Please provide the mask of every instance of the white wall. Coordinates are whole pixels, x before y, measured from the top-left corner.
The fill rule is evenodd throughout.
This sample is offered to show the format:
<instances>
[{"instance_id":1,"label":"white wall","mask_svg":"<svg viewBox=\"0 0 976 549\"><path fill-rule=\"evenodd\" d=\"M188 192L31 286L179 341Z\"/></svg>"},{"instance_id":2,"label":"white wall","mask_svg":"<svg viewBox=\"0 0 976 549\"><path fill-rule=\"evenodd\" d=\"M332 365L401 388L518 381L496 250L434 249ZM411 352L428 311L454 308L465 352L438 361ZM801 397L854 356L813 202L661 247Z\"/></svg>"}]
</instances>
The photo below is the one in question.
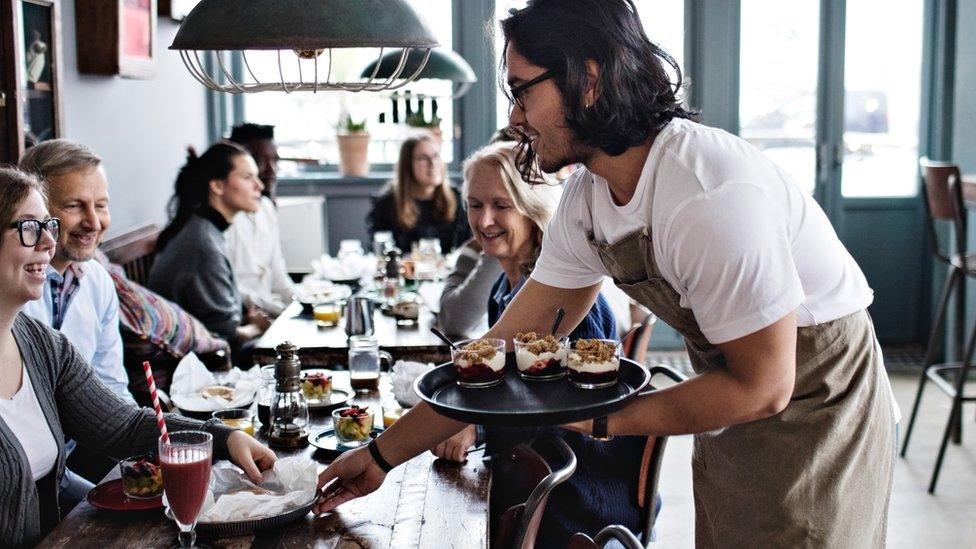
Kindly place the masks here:
<instances>
[{"instance_id":1,"label":"white wall","mask_svg":"<svg viewBox=\"0 0 976 549\"><path fill-rule=\"evenodd\" d=\"M61 80L63 108L64 137L86 144L102 157L110 184L112 224L109 235L149 222L165 224L165 205L171 195L176 174L185 159L185 147L192 144L201 152L208 142L205 88L192 79L176 53L168 49L179 25L167 18L159 17L156 74L152 80L134 80L108 76L82 75L78 73L74 16L75 4L72 0L62 0L61 5L63 70Z\"/></svg>"}]
</instances>

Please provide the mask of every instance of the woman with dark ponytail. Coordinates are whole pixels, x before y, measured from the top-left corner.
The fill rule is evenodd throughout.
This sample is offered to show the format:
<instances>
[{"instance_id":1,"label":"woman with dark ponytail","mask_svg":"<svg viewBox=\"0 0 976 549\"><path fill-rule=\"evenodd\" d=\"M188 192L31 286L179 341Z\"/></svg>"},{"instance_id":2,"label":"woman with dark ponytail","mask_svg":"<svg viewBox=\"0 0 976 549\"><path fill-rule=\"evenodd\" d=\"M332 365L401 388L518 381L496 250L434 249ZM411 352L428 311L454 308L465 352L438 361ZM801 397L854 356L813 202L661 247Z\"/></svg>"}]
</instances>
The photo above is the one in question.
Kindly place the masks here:
<instances>
[{"instance_id":1,"label":"woman with dark ponytail","mask_svg":"<svg viewBox=\"0 0 976 549\"><path fill-rule=\"evenodd\" d=\"M266 316L249 313L242 323L242 303L236 285L223 234L239 211L257 211L263 186L252 157L246 150L233 143L219 142L198 157L192 148L188 149L187 162L180 171L175 184L175 192L169 204L170 223L160 234L156 248L157 252L148 282L150 288L177 303L204 323L210 330L230 342L237 362L243 361L248 342L263 334L269 323Z\"/></svg>"}]
</instances>

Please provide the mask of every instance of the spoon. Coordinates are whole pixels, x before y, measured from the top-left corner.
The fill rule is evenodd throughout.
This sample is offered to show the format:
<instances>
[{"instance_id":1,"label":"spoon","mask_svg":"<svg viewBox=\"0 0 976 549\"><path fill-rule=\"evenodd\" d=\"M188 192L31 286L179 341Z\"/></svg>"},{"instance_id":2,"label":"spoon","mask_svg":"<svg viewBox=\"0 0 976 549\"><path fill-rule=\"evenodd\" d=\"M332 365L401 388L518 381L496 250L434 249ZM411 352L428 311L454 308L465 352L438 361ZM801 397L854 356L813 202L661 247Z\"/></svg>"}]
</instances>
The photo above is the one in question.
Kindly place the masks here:
<instances>
[{"instance_id":1,"label":"spoon","mask_svg":"<svg viewBox=\"0 0 976 549\"><path fill-rule=\"evenodd\" d=\"M557 309L555 316L550 333L554 336L565 315L565 310L561 307Z\"/></svg>"},{"instance_id":2,"label":"spoon","mask_svg":"<svg viewBox=\"0 0 976 549\"><path fill-rule=\"evenodd\" d=\"M435 327L431 327L430 331L436 336L452 348L453 350L458 351L460 350L450 339L439 330Z\"/></svg>"}]
</instances>

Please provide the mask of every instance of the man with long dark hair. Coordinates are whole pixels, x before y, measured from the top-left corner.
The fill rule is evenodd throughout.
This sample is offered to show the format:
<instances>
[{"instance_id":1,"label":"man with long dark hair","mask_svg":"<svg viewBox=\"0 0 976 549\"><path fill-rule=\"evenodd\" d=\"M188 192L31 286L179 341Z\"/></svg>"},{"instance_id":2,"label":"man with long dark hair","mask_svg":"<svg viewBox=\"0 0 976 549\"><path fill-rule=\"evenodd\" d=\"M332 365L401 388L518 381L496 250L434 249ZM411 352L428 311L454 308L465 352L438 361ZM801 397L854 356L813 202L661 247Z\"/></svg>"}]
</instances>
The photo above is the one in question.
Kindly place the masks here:
<instances>
[{"instance_id":1,"label":"man with long dark hair","mask_svg":"<svg viewBox=\"0 0 976 549\"><path fill-rule=\"evenodd\" d=\"M730 134L698 124L678 100L680 73L672 60L645 36L632 0L535 0L503 21L506 75L513 106L509 121L521 140L523 170L536 161L547 172L575 162L583 165L568 182L559 208L546 232L541 255L530 278L486 337L510 338L518 331L545 330L557 307L566 310L565 330L575 326L598 295L600 276L612 275L619 287L682 334L697 375L685 383L641 397L611 416L566 426L595 436L696 434L693 462L698 547L884 547L897 412L867 309L874 296L857 264L840 242L819 206L755 147ZM366 449L346 455L321 474L320 483L340 479L317 509L321 512L378 487L386 471L462 428L421 404ZM678 73L677 83L667 78L666 63Z\"/></svg>"}]
</instances>

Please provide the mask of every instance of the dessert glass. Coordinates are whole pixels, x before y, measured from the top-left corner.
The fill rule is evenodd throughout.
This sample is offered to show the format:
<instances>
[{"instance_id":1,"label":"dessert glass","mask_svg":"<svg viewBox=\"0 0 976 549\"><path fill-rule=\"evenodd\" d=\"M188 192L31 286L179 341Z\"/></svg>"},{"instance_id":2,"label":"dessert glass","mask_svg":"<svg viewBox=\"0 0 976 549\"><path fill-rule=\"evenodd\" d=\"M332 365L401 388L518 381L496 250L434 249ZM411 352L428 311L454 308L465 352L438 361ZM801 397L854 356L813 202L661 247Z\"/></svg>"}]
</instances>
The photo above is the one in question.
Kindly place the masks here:
<instances>
[{"instance_id":1,"label":"dessert glass","mask_svg":"<svg viewBox=\"0 0 976 549\"><path fill-rule=\"evenodd\" d=\"M502 381L505 371L505 341L501 339L488 338L462 341L456 344L457 350L452 347L452 360L457 376L457 382L460 387L475 388L488 387L496 385Z\"/></svg>"},{"instance_id":2,"label":"dessert glass","mask_svg":"<svg viewBox=\"0 0 976 549\"><path fill-rule=\"evenodd\" d=\"M558 338L550 335L546 336L533 332L517 334L514 340L516 364L519 373L522 378L528 380L551 380L563 378L566 373L568 338Z\"/></svg>"},{"instance_id":3,"label":"dessert glass","mask_svg":"<svg viewBox=\"0 0 976 549\"><path fill-rule=\"evenodd\" d=\"M163 492L162 470L154 456L148 455L124 458L119 463L123 492L126 497L133 499L152 499L160 496Z\"/></svg>"},{"instance_id":4,"label":"dessert glass","mask_svg":"<svg viewBox=\"0 0 976 549\"><path fill-rule=\"evenodd\" d=\"M567 362L568 372L566 377L577 387L585 389L596 389L610 387L616 384L619 376L620 354L620 343L614 340L590 339L581 339L574 342L572 346L568 351Z\"/></svg>"},{"instance_id":5,"label":"dessert glass","mask_svg":"<svg viewBox=\"0 0 976 549\"><path fill-rule=\"evenodd\" d=\"M374 422L374 413L367 407L352 406L333 410L332 415L335 435L342 445L348 447L357 447L365 445L371 440Z\"/></svg>"}]
</instances>

